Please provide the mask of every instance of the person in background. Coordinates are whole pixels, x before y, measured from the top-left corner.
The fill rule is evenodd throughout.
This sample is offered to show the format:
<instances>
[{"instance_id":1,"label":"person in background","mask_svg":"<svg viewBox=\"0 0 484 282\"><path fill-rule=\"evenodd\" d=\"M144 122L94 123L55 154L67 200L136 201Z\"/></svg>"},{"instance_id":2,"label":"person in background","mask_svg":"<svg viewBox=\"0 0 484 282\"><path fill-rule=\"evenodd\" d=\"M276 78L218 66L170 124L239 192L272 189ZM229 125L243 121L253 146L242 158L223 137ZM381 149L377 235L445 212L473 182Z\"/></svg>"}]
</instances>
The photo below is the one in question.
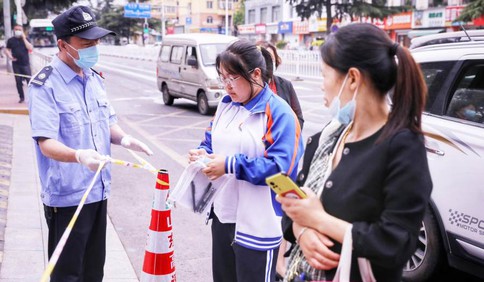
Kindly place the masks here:
<instances>
[{"instance_id":1,"label":"person in background","mask_svg":"<svg viewBox=\"0 0 484 282\"><path fill-rule=\"evenodd\" d=\"M282 61L278 54L277 49L274 45L267 41L257 41L256 45L266 49L271 55L272 63L267 65L269 80L268 84L272 91L286 101L291 107L298 119L302 131L303 128L304 120L301 107L297 95L291 82L279 76L274 75L274 73ZM287 250L287 243L283 238L279 251L276 269L276 281L281 281L286 270L286 260L284 256Z\"/></svg>"},{"instance_id":2,"label":"person in background","mask_svg":"<svg viewBox=\"0 0 484 282\"><path fill-rule=\"evenodd\" d=\"M7 40L6 50L6 54L8 58L12 61L12 66L15 77L16 85L20 100L19 99L19 103L23 103L25 98L24 96L23 83L24 79L28 84L31 74L30 64L29 57L29 51L33 51L33 46L26 37L21 25L15 25L14 30L14 36Z\"/></svg>"},{"instance_id":3,"label":"person in background","mask_svg":"<svg viewBox=\"0 0 484 282\"><path fill-rule=\"evenodd\" d=\"M269 86L274 93L278 95L286 101L291 107L296 114L302 130L304 121L301 107L296 93L292 84L290 81L283 78L274 74L276 70L282 62L280 57L277 52L277 48L269 42L265 41L258 41L256 45L266 49L271 55L272 60L272 64L268 64L267 66L269 78Z\"/></svg>"},{"instance_id":4,"label":"person in background","mask_svg":"<svg viewBox=\"0 0 484 282\"><path fill-rule=\"evenodd\" d=\"M429 202L432 186L421 124L426 95L426 86L420 69L407 49L393 42L384 31L371 24L358 23L345 26L329 36L321 48L324 100L334 118L318 135L313 136L305 152L303 168L298 179L309 198L303 200L278 197L284 211L283 227L285 238L295 244L290 256L285 281L331 281L334 277L345 232L351 232L353 243L353 261L350 281L361 281L359 266L356 262L356 257L369 260L375 281L401 281L403 267L415 250L421 223ZM392 88L391 101L391 109L387 101L387 96Z\"/></svg>"},{"instance_id":5,"label":"person in background","mask_svg":"<svg viewBox=\"0 0 484 282\"><path fill-rule=\"evenodd\" d=\"M44 206L44 212L49 230L48 245L49 260L101 163L109 158L111 144L119 144L126 148L152 154L147 145L125 133L118 124L114 110L107 99L103 78L91 68L95 65L98 59L97 45L100 38L115 33L97 26L93 12L86 6L75 6L58 16L53 20L59 51L50 64L42 69L30 82L29 95L29 107L32 136L35 141L38 167L42 190L40 195ZM102 281L106 250L107 201L110 195L111 177L111 167L107 164L97 177L67 241L51 276L50 281Z\"/></svg>"},{"instance_id":6,"label":"person in background","mask_svg":"<svg viewBox=\"0 0 484 282\"><path fill-rule=\"evenodd\" d=\"M275 270L279 246L282 238L281 219L282 212L279 205L275 200L275 194L265 183L266 178L282 171L295 180L298 165L303 149L300 127L295 114L284 100L273 93L267 83L269 79L266 62L272 63L269 52L245 40L238 40L216 57L216 68L228 94L222 98L215 115L205 134L205 138L198 148L189 151L189 159L191 163L202 157L207 157L210 161L202 171L211 180L224 176L227 180L214 200L212 216L212 256L213 278L215 282L275 281Z\"/></svg>"}]
</instances>

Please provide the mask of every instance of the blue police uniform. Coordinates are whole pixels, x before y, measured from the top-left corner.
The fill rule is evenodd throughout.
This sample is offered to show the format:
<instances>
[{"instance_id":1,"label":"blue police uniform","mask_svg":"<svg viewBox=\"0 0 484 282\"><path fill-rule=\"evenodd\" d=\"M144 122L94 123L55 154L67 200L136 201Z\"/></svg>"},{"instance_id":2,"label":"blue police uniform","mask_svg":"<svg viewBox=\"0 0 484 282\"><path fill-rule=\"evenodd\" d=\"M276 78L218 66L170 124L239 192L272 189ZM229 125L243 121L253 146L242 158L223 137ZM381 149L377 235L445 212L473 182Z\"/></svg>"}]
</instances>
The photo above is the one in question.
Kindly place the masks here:
<instances>
[{"instance_id":1,"label":"blue police uniform","mask_svg":"<svg viewBox=\"0 0 484 282\"><path fill-rule=\"evenodd\" d=\"M57 56L30 81L29 92L29 106L32 136L36 143L38 166L42 189L41 193L47 225L49 229L48 254L50 260L65 231L95 174L82 164L58 161L43 154L38 141L42 138L55 140L72 149L92 149L103 155L110 155L111 128L118 121L115 114L107 99L102 77L87 66L82 65L81 48L73 62L83 71L82 76L78 75L74 70ZM58 259L50 278L50 282L81 281L99 282L103 281L106 251L107 201L110 192L111 170L109 163L96 179L83 207ZM89 8L84 6L75 6L55 18L52 22L57 37L67 44L71 35L86 40L97 40L114 32L96 26L95 16ZM60 54L73 57L70 53L62 49ZM46 146L45 150L51 151ZM54 146L54 150L60 147Z\"/></svg>"},{"instance_id":2,"label":"blue police uniform","mask_svg":"<svg viewBox=\"0 0 484 282\"><path fill-rule=\"evenodd\" d=\"M29 107L32 131L32 137L37 141L40 137L54 139L73 149L93 149L103 155L110 155L110 127L117 122L116 116L108 101L101 76L89 69L83 69L84 77L82 78L56 56L51 64L42 71L31 81L29 89ZM44 156L36 141L37 158L42 189L41 197L44 204L53 207L65 207L78 205L86 189L89 185L95 173L80 164L60 162ZM108 163L94 183L93 188L86 201L87 204L104 200L108 198L110 192L111 172Z\"/></svg>"}]
</instances>

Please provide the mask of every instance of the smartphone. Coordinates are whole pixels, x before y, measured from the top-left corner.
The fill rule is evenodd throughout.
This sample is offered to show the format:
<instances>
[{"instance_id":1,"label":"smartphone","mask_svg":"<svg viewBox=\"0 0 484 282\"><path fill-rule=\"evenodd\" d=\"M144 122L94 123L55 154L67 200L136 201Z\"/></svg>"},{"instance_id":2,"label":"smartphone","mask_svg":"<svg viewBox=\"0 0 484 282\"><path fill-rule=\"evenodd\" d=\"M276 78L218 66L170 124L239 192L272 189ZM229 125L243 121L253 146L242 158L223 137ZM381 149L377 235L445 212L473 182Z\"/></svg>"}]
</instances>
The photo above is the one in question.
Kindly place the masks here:
<instances>
[{"instance_id":1,"label":"smartphone","mask_svg":"<svg viewBox=\"0 0 484 282\"><path fill-rule=\"evenodd\" d=\"M289 197L298 199L302 199L307 197L305 193L294 183L290 177L283 173L277 173L277 174L270 176L266 178L266 183L275 193L284 197Z\"/></svg>"}]
</instances>

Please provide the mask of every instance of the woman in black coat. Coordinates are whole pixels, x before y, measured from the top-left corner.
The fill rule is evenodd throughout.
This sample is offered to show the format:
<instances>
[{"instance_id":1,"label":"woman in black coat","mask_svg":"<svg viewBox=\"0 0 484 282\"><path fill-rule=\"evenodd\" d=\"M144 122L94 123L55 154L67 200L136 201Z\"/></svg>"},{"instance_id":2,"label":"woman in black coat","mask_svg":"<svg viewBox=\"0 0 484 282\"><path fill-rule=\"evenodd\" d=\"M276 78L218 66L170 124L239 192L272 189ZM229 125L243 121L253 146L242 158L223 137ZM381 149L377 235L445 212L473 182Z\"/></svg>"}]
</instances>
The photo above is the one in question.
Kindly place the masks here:
<instances>
[{"instance_id":1,"label":"woman in black coat","mask_svg":"<svg viewBox=\"0 0 484 282\"><path fill-rule=\"evenodd\" d=\"M376 281L400 281L404 265L415 251L420 225L429 201L432 186L421 125L421 117L426 98L426 86L420 69L407 49L393 42L384 31L371 24L351 24L330 35L321 49L324 99L334 117L320 134L312 137L305 152L303 170L299 176L300 184L304 183L307 199L275 198L280 201L285 214L283 225L285 239L296 244L291 253L286 274L285 281L332 281L339 263L341 249L345 234L350 234L353 240L352 249L351 281L361 281L360 270L355 258L367 259ZM392 88L391 107L388 103L388 94Z\"/></svg>"}]
</instances>

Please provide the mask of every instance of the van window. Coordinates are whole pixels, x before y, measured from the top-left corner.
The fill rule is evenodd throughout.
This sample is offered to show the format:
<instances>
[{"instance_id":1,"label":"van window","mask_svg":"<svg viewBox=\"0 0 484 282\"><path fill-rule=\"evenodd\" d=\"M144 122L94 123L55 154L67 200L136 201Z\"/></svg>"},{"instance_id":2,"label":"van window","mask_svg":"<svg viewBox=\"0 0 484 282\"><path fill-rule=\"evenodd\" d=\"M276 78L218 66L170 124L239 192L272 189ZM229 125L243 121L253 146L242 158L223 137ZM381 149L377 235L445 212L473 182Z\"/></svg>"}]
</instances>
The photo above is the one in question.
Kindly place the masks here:
<instances>
[{"instance_id":1,"label":"van window","mask_svg":"<svg viewBox=\"0 0 484 282\"><path fill-rule=\"evenodd\" d=\"M197 57L196 52L196 48L192 46L188 46L186 51L185 64L188 64L188 57L189 59L192 55L196 60Z\"/></svg>"},{"instance_id":2,"label":"van window","mask_svg":"<svg viewBox=\"0 0 484 282\"><path fill-rule=\"evenodd\" d=\"M165 45L162 48L160 58L162 62L168 62L170 57L171 46Z\"/></svg>"},{"instance_id":3,"label":"van window","mask_svg":"<svg viewBox=\"0 0 484 282\"><path fill-rule=\"evenodd\" d=\"M182 62L183 52L184 47L182 46L173 46L172 52L171 55L170 62L174 63L179 64Z\"/></svg>"},{"instance_id":4,"label":"van window","mask_svg":"<svg viewBox=\"0 0 484 282\"><path fill-rule=\"evenodd\" d=\"M200 51L202 59L202 61L205 66L214 65L215 65L215 61L218 54L222 53L227 47L229 43L223 43L219 44L206 44L200 45Z\"/></svg>"}]
</instances>

